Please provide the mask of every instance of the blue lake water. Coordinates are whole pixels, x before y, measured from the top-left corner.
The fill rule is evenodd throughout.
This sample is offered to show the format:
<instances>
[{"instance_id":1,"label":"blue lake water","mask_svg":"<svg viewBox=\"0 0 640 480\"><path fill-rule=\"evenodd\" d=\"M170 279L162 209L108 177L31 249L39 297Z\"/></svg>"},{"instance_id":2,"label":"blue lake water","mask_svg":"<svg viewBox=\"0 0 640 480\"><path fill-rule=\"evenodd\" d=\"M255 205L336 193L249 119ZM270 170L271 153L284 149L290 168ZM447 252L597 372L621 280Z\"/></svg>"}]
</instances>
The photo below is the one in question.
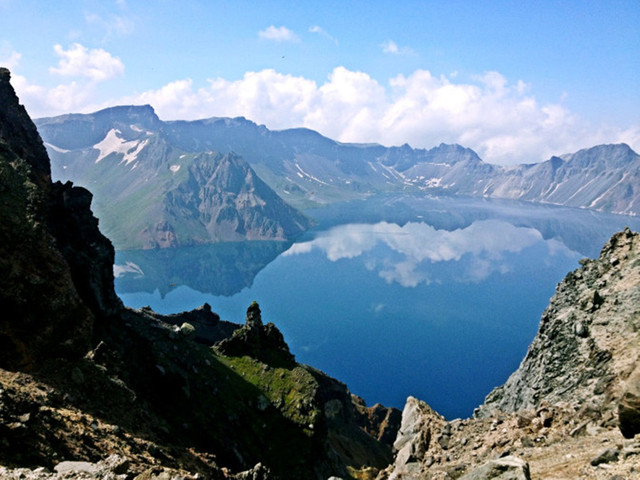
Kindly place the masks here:
<instances>
[{"instance_id":1,"label":"blue lake water","mask_svg":"<svg viewBox=\"0 0 640 480\"><path fill-rule=\"evenodd\" d=\"M448 418L469 416L494 386L500 385L517 368L537 330L539 319L557 284L584 256L595 257L610 235L628 225L635 230L640 229L640 219L548 206L459 198L428 198L389 196L308 211L318 225L295 242L251 242L155 251L122 251L116 253L116 290L126 304L136 308L149 305L158 312L171 313L194 308L206 302L225 319L242 324L247 306L254 300L260 303L264 322L273 321L280 329L298 361L312 365L341 380L371 405L378 402L402 408L408 395L419 397Z\"/></svg>"}]
</instances>

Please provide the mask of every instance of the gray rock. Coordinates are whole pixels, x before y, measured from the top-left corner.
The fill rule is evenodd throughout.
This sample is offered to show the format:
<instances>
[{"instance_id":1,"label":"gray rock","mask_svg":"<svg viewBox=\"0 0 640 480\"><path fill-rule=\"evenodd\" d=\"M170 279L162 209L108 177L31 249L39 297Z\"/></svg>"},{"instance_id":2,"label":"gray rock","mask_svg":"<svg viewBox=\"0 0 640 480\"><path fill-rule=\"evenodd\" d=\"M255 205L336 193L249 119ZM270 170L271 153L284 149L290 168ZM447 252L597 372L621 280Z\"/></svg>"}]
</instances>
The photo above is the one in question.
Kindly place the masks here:
<instances>
[{"instance_id":1,"label":"gray rock","mask_svg":"<svg viewBox=\"0 0 640 480\"><path fill-rule=\"evenodd\" d=\"M80 461L64 461L54 466L54 471L59 474L76 473L81 473L96 474L100 471L100 467L96 464L88 462Z\"/></svg>"},{"instance_id":2,"label":"gray rock","mask_svg":"<svg viewBox=\"0 0 640 480\"><path fill-rule=\"evenodd\" d=\"M588 336L588 331L584 324L579 321L574 324L574 332L578 337L585 338Z\"/></svg>"},{"instance_id":3,"label":"gray rock","mask_svg":"<svg viewBox=\"0 0 640 480\"><path fill-rule=\"evenodd\" d=\"M273 480L273 477L269 469L260 463L258 463L251 469L240 473L234 476L234 480Z\"/></svg>"},{"instance_id":4,"label":"gray rock","mask_svg":"<svg viewBox=\"0 0 640 480\"><path fill-rule=\"evenodd\" d=\"M395 462L396 467L401 468L408 464L416 461L415 453L414 451L414 447L412 443L406 443L403 447L397 454Z\"/></svg>"},{"instance_id":5,"label":"gray rock","mask_svg":"<svg viewBox=\"0 0 640 480\"><path fill-rule=\"evenodd\" d=\"M626 231L614 234L603 248L598 259L582 263L582 268L568 274L559 285L541 319L538 332L519 367L509 378L505 384L493 390L475 413L474 417L487 418L497 411L514 412L539 408L543 404L571 403L582 404L584 400L595 395L606 394L612 385L626 377L626 372L620 370L621 358L631 355L636 356L640 327L640 323L633 307L640 278L640 235ZM637 393L630 394L619 409L623 434L629 438L640 430L640 380ZM610 259L614 256L620 260L615 272L611 272ZM616 309L600 307L608 305L617 305ZM615 344L615 348L608 350L605 346ZM623 283L617 282L618 278L624 278Z\"/></svg>"},{"instance_id":6,"label":"gray rock","mask_svg":"<svg viewBox=\"0 0 640 480\"><path fill-rule=\"evenodd\" d=\"M179 331L181 335L187 338L191 338L195 336L196 332L196 330L194 326L189 323L185 322L180 326L181 327Z\"/></svg>"},{"instance_id":7,"label":"gray rock","mask_svg":"<svg viewBox=\"0 0 640 480\"><path fill-rule=\"evenodd\" d=\"M462 476L459 480L488 480L492 479L507 480L531 480L528 463L517 457L511 455L506 457L490 461L466 474Z\"/></svg>"},{"instance_id":8,"label":"gray rock","mask_svg":"<svg viewBox=\"0 0 640 480\"><path fill-rule=\"evenodd\" d=\"M106 459L99 462L100 465L117 475L126 474L130 468L130 464L129 460L125 457L115 454L110 456Z\"/></svg>"},{"instance_id":9,"label":"gray rock","mask_svg":"<svg viewBox=\"0 0 640 480\"><path fill-rule=\"evenodd\" d=\"M604 463L609 463L618 461L620 451L614 448L609 448L604 450L591 460L590 463L593 466L597 466Z\"/></svg>"}]
</instances>

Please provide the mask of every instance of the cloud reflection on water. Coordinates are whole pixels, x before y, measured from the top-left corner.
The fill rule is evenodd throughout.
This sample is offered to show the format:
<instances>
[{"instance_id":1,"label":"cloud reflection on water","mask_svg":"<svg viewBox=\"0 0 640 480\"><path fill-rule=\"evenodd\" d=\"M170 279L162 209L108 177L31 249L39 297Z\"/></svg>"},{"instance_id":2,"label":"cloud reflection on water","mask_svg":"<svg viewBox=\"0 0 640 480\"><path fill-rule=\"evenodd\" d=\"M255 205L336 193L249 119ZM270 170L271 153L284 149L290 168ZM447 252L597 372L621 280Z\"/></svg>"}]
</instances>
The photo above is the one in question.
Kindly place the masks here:
<instances>
[{"instance_id":1,"label":"cloud reflection on water","mask_svg":"<svg viewBox=\"0 0 640 480\"><path fill-rule=\"evenodd\" d=\"M510 271L511 267L505 254L516 253L541 242L545 242L550 256L563 251L569 254L570 250L558 241L545 241L537 229L525 227L518 227L502 220L484 220L474 222L468 227L451 231L437 229L425 223L410 222L401 226L393 223L381 222L374 224L350 224L334 227L311 241L294 244L284 255L305 254L317 249L323 252L331 262L361 257L367 270L375 271L389 283L396 282L405 287L414 287L421 283L439 282L452 275L454 281L479 282L495 272L504 273Z\"/></svg>"}]
</instances>

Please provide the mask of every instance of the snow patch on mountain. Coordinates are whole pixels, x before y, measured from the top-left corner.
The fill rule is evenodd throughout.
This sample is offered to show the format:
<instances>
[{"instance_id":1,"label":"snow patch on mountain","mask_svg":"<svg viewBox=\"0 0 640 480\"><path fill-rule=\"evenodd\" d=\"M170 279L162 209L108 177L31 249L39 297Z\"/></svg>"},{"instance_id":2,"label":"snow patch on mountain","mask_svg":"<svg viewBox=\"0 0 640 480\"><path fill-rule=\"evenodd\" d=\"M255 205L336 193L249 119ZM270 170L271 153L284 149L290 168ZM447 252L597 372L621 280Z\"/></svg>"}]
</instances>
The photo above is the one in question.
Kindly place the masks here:
<instances>
[{"instance_id":1,"label":"snow patch on mountain","mask_svg":"<svg viewBox=\"0 0 640 480\"><path fill-rule=\"evenodd\" d=\"M63 149L52 144L47 142L44 142L45 146L59 153L69 153L70 151L71 150Z\"/></svg>"},{"instance_id":2,"label":"snow patch on mountain","mask_svg":"<svg viewBox=\"0 0 640 480\"><path fill-rule=\"evenodd\" d=\"M112 153L120 154L124 155L122 161L126 163L127 165L136 160L137 156L148 143L148 139L141 141L137 140L127 141L121 137L122 133L119 129L111 129L102 141L92 147L100 152L94 163L97 163Z\"/></svg>"}]
</instances>

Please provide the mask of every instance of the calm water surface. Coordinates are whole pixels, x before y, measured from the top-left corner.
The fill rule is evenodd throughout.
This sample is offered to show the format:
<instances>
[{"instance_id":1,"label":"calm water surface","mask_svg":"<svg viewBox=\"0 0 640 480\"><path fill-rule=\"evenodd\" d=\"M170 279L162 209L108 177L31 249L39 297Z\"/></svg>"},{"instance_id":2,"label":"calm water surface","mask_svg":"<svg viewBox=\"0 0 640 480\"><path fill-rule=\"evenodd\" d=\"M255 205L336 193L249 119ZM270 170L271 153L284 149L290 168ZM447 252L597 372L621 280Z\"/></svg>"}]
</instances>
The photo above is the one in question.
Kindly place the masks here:
<instances>
[{"instance_id":1,"label":"calm water surface","mask_svg":"<svg viewBox=\"0 0 640 480\"><path fill-rule=\"evenodd\" d=\"M440 199L392 196L308 211L319 224L296 242L251 242L155 251L123 251L116 254L116 290L126 304L136 308L148 305L165 314L194 308L207 301L224 319L242 323L247 306L254 300L260 303L264 321L272 321L280 328L297 360L322 370L346 383L353 392L372 404L378 402L402 408L409 394L424 400L448 418L468 416L492 388L503 383L520 362L537 330L539 319L558 282L586 256L594 257L611 234L627 226L639 230L640 220L573 209L472 199Z\"/></svg>"}]
</instances>

